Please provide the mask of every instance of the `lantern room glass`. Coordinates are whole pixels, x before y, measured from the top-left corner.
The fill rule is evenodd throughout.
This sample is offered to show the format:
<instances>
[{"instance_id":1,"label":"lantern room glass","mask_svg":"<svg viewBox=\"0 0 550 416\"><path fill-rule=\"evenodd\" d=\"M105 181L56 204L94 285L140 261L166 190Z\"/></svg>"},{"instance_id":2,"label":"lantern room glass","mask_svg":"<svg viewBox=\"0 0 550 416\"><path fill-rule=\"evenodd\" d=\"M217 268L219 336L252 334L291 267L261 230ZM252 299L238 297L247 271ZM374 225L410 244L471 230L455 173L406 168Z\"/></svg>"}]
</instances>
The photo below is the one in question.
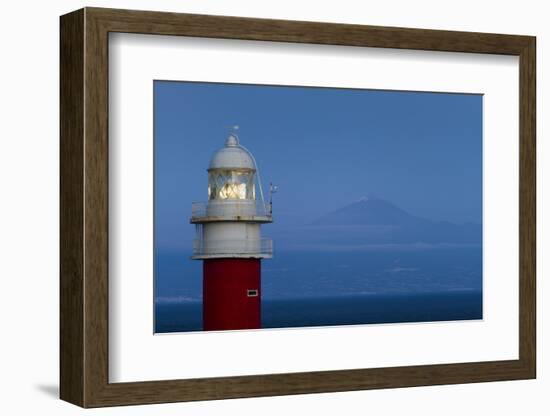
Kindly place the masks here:
<instances>
[{"instance_id":1,"label":"lantern room glass","mask_svg":"<svg viewBox=\"0 0 550 416\"><path fill-rule=\"evenodd\" d=\"M208 194L209 200L241 200L246 199L255 200L255 172L252 170L213 169L209 171L208 188Z\"/></svg>"}]
</instances>

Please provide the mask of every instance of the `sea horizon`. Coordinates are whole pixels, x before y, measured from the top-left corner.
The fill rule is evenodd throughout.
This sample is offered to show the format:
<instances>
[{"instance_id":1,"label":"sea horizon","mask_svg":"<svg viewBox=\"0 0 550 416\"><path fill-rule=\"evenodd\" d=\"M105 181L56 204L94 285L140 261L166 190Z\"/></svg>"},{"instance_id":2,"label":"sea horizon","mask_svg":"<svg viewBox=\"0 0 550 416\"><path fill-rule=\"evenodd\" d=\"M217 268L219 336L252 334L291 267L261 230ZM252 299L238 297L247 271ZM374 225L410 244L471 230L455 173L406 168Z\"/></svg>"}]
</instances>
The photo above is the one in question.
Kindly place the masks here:
<instances>
[{"instance_id":1,"label":"sea horizon","mask_svg":"<svg viewBox=\"0 0 550 416\"><path fill-rule=\"evenodd\" d=\"M367 293L320 297L263 298L261 304L262 328L283 328L314 327L371 324L377 324L474 320L483 319L482 292L475 289L452 289L441 292L395 293ZM182 299L178 301L155 301L155 333L202 331L202 299Z\"/></svg>"}]
</instances>

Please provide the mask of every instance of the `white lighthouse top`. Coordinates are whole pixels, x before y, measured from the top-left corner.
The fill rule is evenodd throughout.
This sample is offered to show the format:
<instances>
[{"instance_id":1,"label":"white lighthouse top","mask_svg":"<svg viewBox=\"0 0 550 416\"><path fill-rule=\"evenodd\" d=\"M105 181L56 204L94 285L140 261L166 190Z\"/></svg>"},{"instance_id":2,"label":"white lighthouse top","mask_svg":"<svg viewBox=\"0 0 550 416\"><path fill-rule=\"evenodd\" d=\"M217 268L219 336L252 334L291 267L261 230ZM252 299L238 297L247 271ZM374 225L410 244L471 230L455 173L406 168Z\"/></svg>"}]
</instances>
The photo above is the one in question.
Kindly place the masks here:
<instances>
[{"instance_id":1,"label":"white lighthouse top","mask_svg":"<svg viewBox=\"0 0 550 416\"><path fill-rule=\"evenodd\" d=\"M224 147L214 153L211 159L208 170L215 169L249 169L255 171L255 164L250 154L239 145L238 137L235 133L231 133L226 140Z\"/></svg>"},{"instance_id":2,"label":"white lighthouse top","mask_svg":"<svg viewBox=\"0 0 550 416\"><path fill-rule=\"evenodd\" d=\"M197 237L193 243L193 259L231 258L272 258L272 241L261 237L260 224L272 223L272 202L265 203L261 186L260 173L253 155L243 146L239 144L239 138L235 131L231 131L227 137L224 147L216 151L211 158L208 170L208 202L193 202L190 222L197 225ZM256 177L261 199L256 200ZM232 130L238 130L236 125Z\"/></svg>"}]
</instances>

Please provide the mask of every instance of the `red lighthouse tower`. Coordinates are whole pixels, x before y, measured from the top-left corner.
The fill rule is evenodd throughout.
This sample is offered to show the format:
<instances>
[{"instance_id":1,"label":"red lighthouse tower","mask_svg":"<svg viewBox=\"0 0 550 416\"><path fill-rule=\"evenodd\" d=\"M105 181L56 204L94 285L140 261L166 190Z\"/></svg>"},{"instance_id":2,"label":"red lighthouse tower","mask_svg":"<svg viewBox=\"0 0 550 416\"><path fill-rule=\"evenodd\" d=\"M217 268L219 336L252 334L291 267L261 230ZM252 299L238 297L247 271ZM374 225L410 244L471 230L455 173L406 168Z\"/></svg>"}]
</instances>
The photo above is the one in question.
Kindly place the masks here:
<instances>
[{"instance_id":1,"label":"red lighthouse tower","mask_svg":"<svg viewBox=\"0 0 550 416\"><path fill-rule=\"evenodd\" d=\"M203 330L212 330L252 329L261 327L261 258L272 258L272 241L261 237L261 224L272 222L271 203L264 203L260 180L258 183L261 199L256 201L256 178L259 172L253 155L240 144L236 133L232 132L227 139L223 148L213 154L208 169L208 203L193 203L190 222L196 224L196 236L192 258L203 260Z\"/></svg>"}]
</instances>

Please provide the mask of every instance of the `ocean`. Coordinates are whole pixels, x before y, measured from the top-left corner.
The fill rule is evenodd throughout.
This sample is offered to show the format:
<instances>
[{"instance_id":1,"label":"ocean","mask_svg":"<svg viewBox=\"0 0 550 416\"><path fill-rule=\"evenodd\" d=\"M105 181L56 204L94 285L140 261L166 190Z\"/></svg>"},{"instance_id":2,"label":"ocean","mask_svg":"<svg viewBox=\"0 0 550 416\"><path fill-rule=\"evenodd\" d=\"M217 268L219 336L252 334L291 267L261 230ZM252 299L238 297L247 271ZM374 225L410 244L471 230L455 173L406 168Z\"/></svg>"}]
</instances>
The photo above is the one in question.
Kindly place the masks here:
<instances>
[{"instance_id":1,"label":"ocean","mask_svg":"<svg viewBox=\"0 0 550 416\"><path fill-rule=\"evenodd\" d=\"M262 262L262 328L272 328L438 321L482 319L482 247L443 247L409 247L355 251L278 251L273 259L267 259ZM201 300L202 270L201 261L191 261L185 253L167 252L156 255L156 268L155 333L202 331L202 305Z\"/></svg>"}]
</instances>

